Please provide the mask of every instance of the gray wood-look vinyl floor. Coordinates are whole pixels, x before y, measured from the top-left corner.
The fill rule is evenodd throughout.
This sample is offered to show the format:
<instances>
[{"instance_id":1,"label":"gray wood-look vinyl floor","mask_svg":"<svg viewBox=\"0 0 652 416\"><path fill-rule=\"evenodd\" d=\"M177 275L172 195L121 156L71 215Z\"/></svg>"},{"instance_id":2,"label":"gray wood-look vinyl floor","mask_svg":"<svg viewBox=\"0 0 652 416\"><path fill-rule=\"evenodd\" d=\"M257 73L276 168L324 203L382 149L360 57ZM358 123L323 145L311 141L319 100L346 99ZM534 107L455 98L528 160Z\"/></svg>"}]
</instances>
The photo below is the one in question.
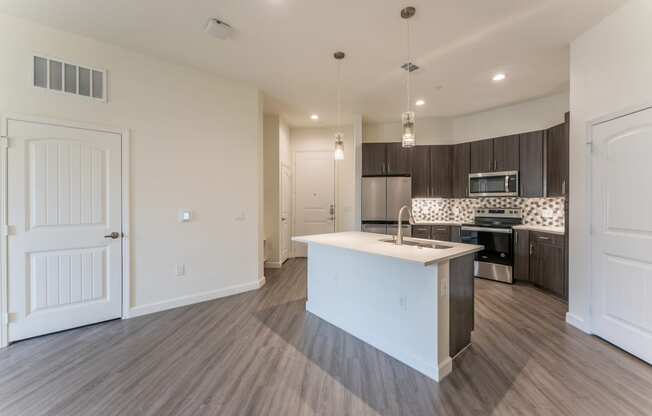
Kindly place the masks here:
<instances>
[{"instance_id":1,"label":"gray wood-look vinyl floor","mask_svg":"<svg viewBox=\"0 0 652 416\"><path fill-rule=\"evenodd\" d=\"M511 286L480 280L476 281L476 325L472 346L454 361L454 373L439 384L338 329L304 311L306 287L306 261L290 260L281 270L269 270L267 286L258 291L124 321L115 321L20 342L0 351L0 415L284 415L652 415L652 367L594 337L588 336L564 323L565 304L529 286Z\"/></svg>"}]
</instances>

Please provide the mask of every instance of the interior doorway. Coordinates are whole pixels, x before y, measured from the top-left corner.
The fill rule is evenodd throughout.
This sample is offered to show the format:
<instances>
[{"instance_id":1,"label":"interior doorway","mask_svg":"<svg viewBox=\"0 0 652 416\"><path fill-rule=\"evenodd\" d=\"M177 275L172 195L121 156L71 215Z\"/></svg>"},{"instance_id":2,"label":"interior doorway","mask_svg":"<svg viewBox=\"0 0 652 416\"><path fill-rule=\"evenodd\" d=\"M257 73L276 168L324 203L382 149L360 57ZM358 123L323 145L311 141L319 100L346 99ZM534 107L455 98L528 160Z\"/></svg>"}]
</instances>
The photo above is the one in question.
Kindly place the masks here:
<instances>
[{"instance_id":1,"label":"interior doorway","mask_svg":"<svg viewBox=\"0 0 652 416\"><path fill-rule=\"evenodd\" d=\"M127 202L123 190L125 182L123 145L126 133L75 124L29 118L10 117L3 120L4 133L8 139L3 161L6 167L3 222L8 232L3 244L3 256L7 265L4 275L2 305L9 322L3 329L3 344L14 341L122 317L123 313L123 268L126 249L124 208Z\"/></svg>"},{"instance_id":2,"label":"interior doorway","mask_svg":"<svg viewBox=\"0 0 652 416\"><path fill-rule=\"evenodd\" d=\"M652 182L652 171L649 166L649 157L652 153L652 108L606 121L593 126L592 132L591 171L591 200L592 288L592 327L595 334L652 364L652 194L649 189Z\"/></svg>"}]
</instances>

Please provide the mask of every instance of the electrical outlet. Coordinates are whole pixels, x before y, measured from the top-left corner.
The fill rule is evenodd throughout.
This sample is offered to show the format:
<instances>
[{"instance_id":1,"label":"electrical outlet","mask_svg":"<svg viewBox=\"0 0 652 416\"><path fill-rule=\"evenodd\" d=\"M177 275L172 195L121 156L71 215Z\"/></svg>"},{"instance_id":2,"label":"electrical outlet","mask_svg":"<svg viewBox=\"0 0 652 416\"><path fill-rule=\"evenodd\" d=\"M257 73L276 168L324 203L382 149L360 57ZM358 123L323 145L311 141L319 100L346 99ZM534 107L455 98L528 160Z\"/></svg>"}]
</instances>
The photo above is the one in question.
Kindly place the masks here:
<instances>
[{"instance_id":1,"label":"electrical outlet","mask_svg":"<svg viewBox=\"0 0 652 416\"><path fill-rule=\"evenodd\" d=\"M549 208L545 208L547 209L541 209L541 216L545 218L551 218L553 215L553 210Z\"/></svg>"},{"instance_id":2,"label":"electrical outlet","mask_svg":"<svg viewBox=\"0 0 652 416\"><path fill-rule=\"evenodd\" d=\"M176 276L179 277L185 276L185 265L183 264L177 264L176 267Z\"/></svg>"}]
</instances>

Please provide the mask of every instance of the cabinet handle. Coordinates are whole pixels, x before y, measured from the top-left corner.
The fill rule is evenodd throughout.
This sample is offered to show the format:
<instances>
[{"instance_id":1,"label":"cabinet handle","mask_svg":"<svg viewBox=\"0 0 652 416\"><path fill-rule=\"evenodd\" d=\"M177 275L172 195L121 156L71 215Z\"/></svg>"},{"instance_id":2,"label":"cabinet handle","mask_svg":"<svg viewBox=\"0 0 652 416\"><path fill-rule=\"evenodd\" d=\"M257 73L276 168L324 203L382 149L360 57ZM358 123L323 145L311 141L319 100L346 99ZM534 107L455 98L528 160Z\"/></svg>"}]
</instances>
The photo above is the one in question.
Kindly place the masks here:
<instances>
[{"instance_id":1,"label":"cabinet handle","mask_svg":"<svg viewBox=\"0 0 652 416\"><path fill-rule=\"evenodd\" d=\"M565 195L566 193L566 181L565 179L562 183L562 195Z\"/></svg>"},{"instance_id":2,"label":"cabinet handle","mask_svg":"<svg viewBox=\"0 0 652 416\"><path fill-rule=\"evenodd\" d=\"M540 236L536 237L541 240L547 240L551 239L548 237Z\"/></svg>"},{"instance_id":3,"label":"cabinet handle","mask_svg":"<svg viewBox=\"0 0 652 416\"><path fill-rule=\"evenodd\" d=\"M518 244L518 238L519 234L517 231L515 234L515 244Z\"/></svg>"},{"instance_id":4,"label":"cabinet handle","mask_svg":"<svg viewBox=\"0 0 652 416\"><path fill-rule=\"evenodd\" d=\"M530 248L529 252L530 256L533 254L534 248L532 243L530 244Z\"/></svg>"},{"instance_id":5,"label":"cabinet handle","mask_svg":"<svg viewBox=\"0 0 652 416\"><path fill-rule=\"evenodd\" d=\"M493 170L496 171L497 171L497 160L494 160L494 166Z\"/></svg>"}]
</instances>

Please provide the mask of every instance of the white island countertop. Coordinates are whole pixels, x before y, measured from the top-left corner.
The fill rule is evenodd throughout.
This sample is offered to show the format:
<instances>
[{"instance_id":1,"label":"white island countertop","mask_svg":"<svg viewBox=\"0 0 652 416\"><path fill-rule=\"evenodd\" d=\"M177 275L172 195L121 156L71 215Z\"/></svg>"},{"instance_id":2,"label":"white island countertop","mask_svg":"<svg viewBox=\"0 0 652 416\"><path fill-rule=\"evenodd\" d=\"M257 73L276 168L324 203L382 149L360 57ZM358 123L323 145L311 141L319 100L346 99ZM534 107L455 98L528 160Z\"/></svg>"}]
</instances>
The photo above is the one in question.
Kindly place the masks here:
<instances>
[{"instance_id":1,"label":"white island countertop","mask_svg":"<svg viewBox=\"0 0 652 416\"><path fill-rule=\"evenodd\" d=\"M398 245L382 241L392 239L392 235L387 235L359 232L342 232L335 233L292 237L292 240L297 242L330 246L347 249L364 253L393 258L418 263L424 266L428 266L477 252L482 250L483 246L441 241L427 240L409 237L404 237L404 241L411 241L429 243L435 243L451 248L441 249L431 248L408 245Z\"/></svg>"}]
</instances>

